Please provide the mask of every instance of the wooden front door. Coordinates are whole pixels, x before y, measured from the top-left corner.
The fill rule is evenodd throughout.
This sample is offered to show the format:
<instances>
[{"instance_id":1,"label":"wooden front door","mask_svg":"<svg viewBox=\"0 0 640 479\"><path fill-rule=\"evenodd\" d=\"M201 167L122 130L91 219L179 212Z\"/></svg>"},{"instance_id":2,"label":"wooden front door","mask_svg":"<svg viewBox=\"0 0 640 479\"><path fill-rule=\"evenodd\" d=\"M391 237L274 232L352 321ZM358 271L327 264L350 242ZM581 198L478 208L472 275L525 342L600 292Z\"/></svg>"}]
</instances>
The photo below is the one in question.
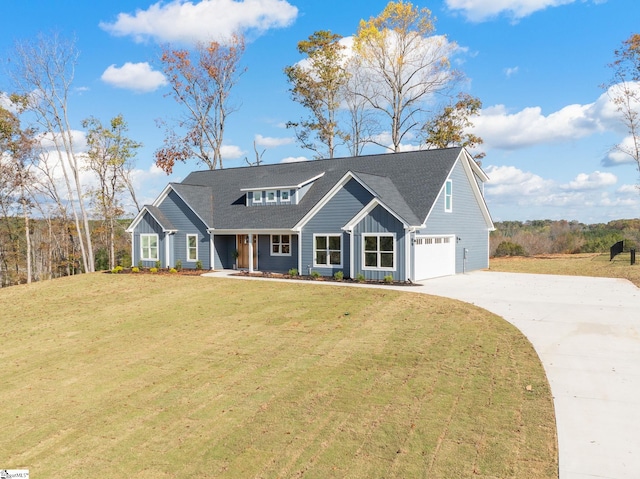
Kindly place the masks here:
<instances>
[{"instance_id":1,"label":"wooden front door","mask_svg":"<svg viewBox=\"0 0 640 479\"><path fill-rule=\"evenodd\" d=\"M249 268L249 235L237 235L237 249L239 254L238 259L238 268ZM257 261L258 257L257 252L257 235L253 235L253 268L257 270Z\"/></svg>"}]
</instances>

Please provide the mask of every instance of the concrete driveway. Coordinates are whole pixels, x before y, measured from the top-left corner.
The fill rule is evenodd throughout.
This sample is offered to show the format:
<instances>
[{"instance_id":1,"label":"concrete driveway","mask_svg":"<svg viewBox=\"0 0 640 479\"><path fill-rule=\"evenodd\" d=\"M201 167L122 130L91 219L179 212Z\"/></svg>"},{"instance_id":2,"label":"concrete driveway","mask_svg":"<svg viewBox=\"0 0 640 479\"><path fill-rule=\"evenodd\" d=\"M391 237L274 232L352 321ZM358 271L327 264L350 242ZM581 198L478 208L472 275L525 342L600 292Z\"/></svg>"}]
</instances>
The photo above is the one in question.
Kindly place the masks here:
<instances>
[{"instance_id":1,"label":"concrete driveway","mask_svg":"<svg viewBox=\"0 0 640 479\"><path fill-rule=\"evenodd\" d=\"M410 290L457 299L477 305L501 316L521 330L533 344L545 368L554 398L558 434L560 479L640 479L640 290L628 281L616 279L505 273L482 271L424 281L420 287Z\"/></svg>"}]
</instances>

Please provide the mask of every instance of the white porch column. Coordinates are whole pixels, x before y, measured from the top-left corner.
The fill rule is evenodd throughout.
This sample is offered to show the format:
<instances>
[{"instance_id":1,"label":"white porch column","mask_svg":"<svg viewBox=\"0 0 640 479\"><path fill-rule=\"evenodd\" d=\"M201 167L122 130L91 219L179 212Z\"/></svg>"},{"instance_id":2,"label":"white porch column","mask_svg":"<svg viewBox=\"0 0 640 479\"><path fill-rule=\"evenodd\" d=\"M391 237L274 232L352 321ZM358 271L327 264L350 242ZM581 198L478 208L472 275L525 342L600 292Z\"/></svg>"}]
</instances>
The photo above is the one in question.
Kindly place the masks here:
<instances>
[{"instance_id":1,"label":"white porch column","mask_svg":"<svg viewBox=\"0 0 640 479\"><path fill-rule=\"evenodd\" d=\"M248 268L250 274L254 271L253 256L253 234L249 232L248 237L248 256L249 254L248 263Z\"/></svg>"},{"instance_id":2,"label":"white porch column","mask_svg":"<svg viewBox=\"0 0 640 479\"><path fill-rule=\"evenodd\" d=\"M209 231L210 237L210 270L214 271L215 267L215 259L214 238L214 233L213 231Z\"/></svg>"}]
</instances>

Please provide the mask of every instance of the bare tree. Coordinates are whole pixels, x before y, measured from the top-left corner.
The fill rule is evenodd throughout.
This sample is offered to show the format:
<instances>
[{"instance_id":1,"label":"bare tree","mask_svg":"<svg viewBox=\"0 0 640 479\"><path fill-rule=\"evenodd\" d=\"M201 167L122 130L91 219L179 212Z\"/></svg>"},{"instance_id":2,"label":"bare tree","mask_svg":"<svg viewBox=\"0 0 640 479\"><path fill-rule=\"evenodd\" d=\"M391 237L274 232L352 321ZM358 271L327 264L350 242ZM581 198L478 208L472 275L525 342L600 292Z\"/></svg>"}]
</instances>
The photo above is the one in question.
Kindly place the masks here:
<instances>
[{"instance_id":1,"label":"bare tree","mask_svg":"<svg viewBox=\"0 0 640 479\"><path fill-rule=\"evenodd\" d=\"M49 36L39 35L35 41L17 42L11 65L12 79L17 92L11 98L26 111L32 113L41 130L51 142L59 159L65 182L67 198L73 215L85 272L95 271L93 250L90 232L88 215L84 203L84 191L80 180L81 162L77 154L69 117L69 97L74 76L76 62L79 54L75 46L75 41L63 39L55 33Z\"/></svg>"},{"instance_id":2,"label":"bare tree","mask_svg":"<svg viewBox=\"0 0 640 479\"><path fill-rule=\"evenodd\" d=\"M195 51L173 49L169 46L164 47L161 58L164 71L172 88L174 100L185 109L185 116L172 127L161 119L158 124L167 128L164 146L156 151L156 164L169 175L177 161L184 162L191 158L195 158L210 169L223 168L222 148L227 117L235 110L230 102L231 91L244 71L239 64L245 49L244 37L235 34L228 45L222 45L216 42L206 44L200 43L196 45Z\"/></svg>"},{"instance_id":3,"label":"bare tree","mask_svg":"<svg viewBox=\"0 0 640 479\"><path fill-rule=\"evenodd\" d=\"M444 37L432 35L435 29L430 10L420 9L401 0L397 2L389 2L381 14L367 21L361 20L354 42L355 53L360 57L360 67L364 69L363 77L366 81L365 88L358 93L382 116L391 135L391 147L379 140L374 143L399 152L403 141L411 131L423 124L421 117L426 110L426 105L433 95L444 90L452 84L459 74L450 68L449 58L456 46Z\"/></svg>"},{"instance_id":4,"label":"bare tree","mask_svg":"<svg viewBox=\"0 0 640 479\"><path fill-rule=\"evenodd\" d=\"M613 72L613 78L606 87L607 91L621 116L621 120L627 129L629 137L627 141L616 145L614 149L630 157L634 160L640 172L640 34L635 33L622 43L621 47L614 52L615 58L614 62L609 65Z\"/></svg>"}]
</instances>

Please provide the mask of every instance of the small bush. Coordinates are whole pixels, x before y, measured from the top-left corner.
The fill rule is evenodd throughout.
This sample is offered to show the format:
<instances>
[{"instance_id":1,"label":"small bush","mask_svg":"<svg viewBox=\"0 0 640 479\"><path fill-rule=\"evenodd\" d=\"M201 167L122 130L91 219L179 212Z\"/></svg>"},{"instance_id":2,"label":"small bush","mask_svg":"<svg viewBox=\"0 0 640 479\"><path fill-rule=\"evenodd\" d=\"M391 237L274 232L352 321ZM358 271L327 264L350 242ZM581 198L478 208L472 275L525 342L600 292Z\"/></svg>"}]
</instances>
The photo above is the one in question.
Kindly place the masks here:
<instances>
[{"instance_id":1,"label":"small bush","mask_svg":"<svg viewBox=\"0 0 640 479\"><path fill-rule=\"evenodd\" d=\"M503 241L496 247L495 257L514 256L525 256L524 248L519 244L508 241Z\"/></svg>"},{"instance_id":2,"label":"small bush","mask_svg":"<svg viewBox=\"0 0 640 479\"><path fill-rule=\"evenodd\" d=\"M112 274L116 274L120 273L123 269L123 267L121 266L115 266L111 271Z\"/></svg>"},{"instance_id":3,"label":"small bush","mask_svg":"<svg viewBox=\"0 0 640 479\"><path fill-rule=\"evenodd\" d=\"M156 273L158 272L158 268L154 267L153 267L149 269L150 273Z\"/></svg>"},{"instance_id":4,"label":"small bush","mask_svg":"<svg viewBox=\"0 0 640 479\"><path fill-rule=\"evenodd\" d=\"M298 276L299 272L298 272L297 268L291 268L288 272L289 275L292 276Z\"/></svg>"},{"instance_id":5,"label":"small bush","mask_svg":"<svg viewBox=\"0 0 640 479\"><path fill-rule=\"evenodd\" d=\"M195 265L195 269L198 270L202 270L203 268L203 266L201 260L197 260Z\"/></svg>"},{"instance_id":6,"label":"small bush","mask_svg":"<svg viewBox=\"0 0 640 479\"><path fill-rule=\"evenodd\" d=\"M144 268L143 261L141 260L139 260L137 266L139 270L142 270Z\"/></svg>"},{"instance_id":7,"label":"small bush","mask_svg":"<svg viewBox=\"0 0 640 479\"><path fill-rule=\"evenodd\" d=\"M312 271L311 276L313 279L317 279L320 278L321 275L320 274L318 271Z\"/></svg>"},{"instance_id":8,"label":"small bush","mask_svg":"<svg viewBox=\"0 0 640 479\"><path fill-rule=\"evenodd\" d=\"M356 280L359 282L364 282L366 278L365 278L364 274L360 273L356 276Z\"/></svg>"},{"instance_id":9,"label":"small bush","mask_svg":"<svg viewBox=\"0 0 640 479\"><path fill-rule=\"evenodd\" d=\"M393 283L394 280L393 275L385 275L383 279L385 283L389 284Z\"/></svg>"},{"instance_id":10,"label":"small bush","mask_svg":"<svg viewBox=\"0 0 640 479\"><path fill-rule=\"evenodd\" d=\"M161 263L159 260L155 262L155 267L158 271L161 267Z\"/></svg>"},{"instance_id":11,"label":"small bush","mask_svg":"<svg viewBox=\"0 0 640 479\"><path fill-rule=\"evenodd\" d=\"M169 273L173 274L177 274L178 270L175 268L171 268L169 271Z\"/></svg>"},{"instance_id":12,"label":"small bush","mask_svg":"<svg viewBox=\"0 0 640 479\"><path fill-rule=\"evenodd\" d=\"M344 277L344 273L341 271L336 271L333 276L336 281L342 281Z\"/></svg>"},{"instance_id":13,"label":"small bush","mask_svg":"<svg viewBox=\"0 0 640 479\"><path fill-rule=\"evenodd\" d=\"M139 273L140 271L141 270L137 267L132 267L131 272L134 273Z\"/></svg>"},{"instance_id":14,"label":"small bush","mask_svg":"<svg viewBox=\"0 0 640 479\"><path fill-rule=\"evenodd\" d=\"M182 265L182 261L181 260L177 260L175 264L175 268L177 271L181 271L183 267Z\"/></svg>"}]
</instances>

